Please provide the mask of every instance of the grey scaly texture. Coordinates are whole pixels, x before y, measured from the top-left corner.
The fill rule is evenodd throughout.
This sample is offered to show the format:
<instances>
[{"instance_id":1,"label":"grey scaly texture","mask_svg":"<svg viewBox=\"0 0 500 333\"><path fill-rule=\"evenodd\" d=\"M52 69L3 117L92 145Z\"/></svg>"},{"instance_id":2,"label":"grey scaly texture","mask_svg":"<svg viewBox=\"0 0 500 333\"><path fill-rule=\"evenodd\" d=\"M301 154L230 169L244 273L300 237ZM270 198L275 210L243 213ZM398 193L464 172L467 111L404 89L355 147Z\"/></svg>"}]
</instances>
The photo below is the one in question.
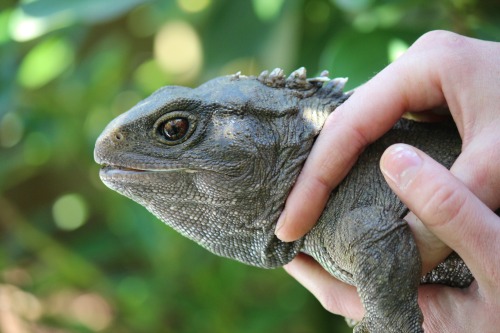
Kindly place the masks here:
<instances>
[{"instance_id":1,"label":"grey scaly texture","mask_svg":"<svg viewBox=\"0 0 500 333\"><path fill-rule=\"evenodd\" d=\"M95 159L102 167L100 177L107 186L141 204L171 227L215 254L263 268L279 267L289 262L300 252L310 255L335 277L356 287L366 310L366 316L354 328L354 332L422 332L422 315L417 303L417 288L420 283L439 283L457 287L466 287L474 280L462 260L455 253L422 279L420 256L409 228L403 218L409 211L387 185L379 169L379 158L387 147L395 143L405 143L418 147L449 169L460 152L461 140L453 123L420 123L402 119L385 135L366 149L346 178L333 192L317 224L307 235L297 241L285 243L275 237L274 229L287 197L316 138L329 114L351 95L343 92L345 79L329 79L326 70L319 77L307 78L305 68L300 68L286 78L282 70L264 71L259 77L249 77L239 74L216 78L194 89L174 86L162 88L110 123L98 139L95 150Z\"/></svg>"}]
</instances>

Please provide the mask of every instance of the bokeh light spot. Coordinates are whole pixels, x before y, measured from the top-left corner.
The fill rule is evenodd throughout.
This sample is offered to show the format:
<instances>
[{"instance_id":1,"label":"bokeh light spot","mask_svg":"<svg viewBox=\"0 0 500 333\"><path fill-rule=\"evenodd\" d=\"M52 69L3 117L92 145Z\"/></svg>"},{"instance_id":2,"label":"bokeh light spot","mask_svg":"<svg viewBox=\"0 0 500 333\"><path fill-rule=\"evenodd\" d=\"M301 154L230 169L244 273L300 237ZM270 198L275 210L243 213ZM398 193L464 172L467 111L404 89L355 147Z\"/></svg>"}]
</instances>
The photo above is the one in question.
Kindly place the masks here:
<instances>
[{"instance_id":1,"label":"bokeh light spot","mask_svg":"<svg viewBox=\"0 0 500 333\"><path fill-rule=\"evenodd\" d=\"M10 312L16 317L18 316L33 321L38 319L42 316L43 308L41 302L32 294L24 291L16 286L7 284L0 284L0 295L2 296L0 299L0 309Z\"/></svg>"},{"instance_id":2,"label":"bokeh light spot","mask_svg":"<svg viewBox=\"0 0 500 333\"><path fill-rule=\"evenodd\" d=\"M12 14L10 22L10 34L12 39L20 42L29 40L33 39L42 35L49 30L48 23L46 19L33 17L27 15L23 12L21 10L17 10Z\"/></svg>"},{"instance_id":3,"label":"bokeh light spot","mask_svg":"<svg viewBox=\"0 0 500 333\"><path fill-rule=\"evenodd\" d=\"M73 300L70 306L71 313L72 313L76 320L94 331L101 331L107 328L111 323L113 318L112 309L106 300L98 294L92 293L80 295Z\"/></svg>"},{"instance_id":4,"label":"bokeh light spot","mask_svg":"<svg viewBox=\"0 0 500 333\"><path fill-rule=\"evenodd\" d=\"M185 11L191 13L199 12L205 9L211 4L211 0L177 0L177 2L180 8Z\"/></svg>"},{"instance_id":5,"label":"bokeh light spot","mask_svg":"<svg viewBox=\"0 0 500 333\"><path fill-rule=\"evenodd\" d=\"M30 15L23 10L22 5L13 11L10 17L9 28L10 37L14 40L20 42L28 41L39 37L51 31L72 25L76 17L70 11L60 11L53 13L50 15Z\"/></svg>"},{"instance_id":6,"label":"bokeh light spot","mask_svg":"<svg viewBox=\"0 0 500 333\"><path fill-rule=\"evenodd\" d=\"M258 18L262 20L262 21L266 21L271 20L277 17L280 11L283 4L284 4L284 0L252 0L254 10Z\"/></svg>"},{"instance_id":7,"label":"bokeh light spot","mask_svg":"<svg viewBox=\"0 0 500 333\"><path fill-rule=\"evenodd\" d=\"M52 38L41 42L32 49L30 51L23 60L20 67L17 78L20 84L27 88L35 89L41 87L55 78L65 71L73 63L73 52L69 43L64 40L56 38Z\"/></svg>"},{"instance_id":8,"label":"bokeh light spot","mask_svg":"<svg viewBox=\"0 0 500 333\"><path fill-rule=\"evenodd\" d=\"M60 229L69 231L76 229L81 226L85 223L88 216L88 210L87 205L85 201L80 195L76 194L67 194L58 198L55 202L52 209L53 216L55 223Z\"/></svg>"},{"instance_id":9,"label":"bokeh light spot","mask_svg":"<svg viewBox=\"0 0 500 333\"><path fill-rule=\"evenodd\" d=\"M360 32L364 33L368 33L374 31L377 27L379 23L378 17L373 13L371 12L367 12L365 13L361 13L358 15L356 17L353 21L353 27L354 27Z\"/></svg>"},{"instance_id":10,"label":"bokeh light spot","mask_svg":"<svg viewBox=\"0 0 500 333\"><path fill-rule=\"evenodd\" d=\"M409 46L407 43L400 39L393 39L389 42L388 47L388 58L390 62L394 61L398 58L404 53L408 50Z\"/></svg>"},{"instance_id":11,"label":"bokeh light spot","mask_svg":"<svg viewBox=\"0 0 500 333\"><path fill-rule=\"evenodd\" d=\"M24 131L24 125L21 119L15 112L10 112L5 114L0 121L0 146L5 148L9 148L15 146L21 139L23 135Z\"/></svg>"},{"instance_id":12,"label":"bokeh light spot","mask_svg":"<svg viewBox=\"0 0 500 333\"><path fill-rule=\"evenodd\" d=\"M162 70L171 75L180 81L187 81L194 78L200 71L202 63L202 46L198 35L192 26L185 22L181 21L177 21L168 23L161 28L155 37L154 48L155 58Z\"/></svg>"},{"instance_id":13,"label":"bokeh light spot","mask_svg":"<svg viewBox=\"0 0 500 333\"><path fill-rule=\"evenodd\" d=\"M375 12L378 18L379 26L383 28L389 28L394 26L398 24L401 20L405 13L401 11L394 6L386 5L388 6L380 6L375 8Z\"/></svg>"}]
</instances>

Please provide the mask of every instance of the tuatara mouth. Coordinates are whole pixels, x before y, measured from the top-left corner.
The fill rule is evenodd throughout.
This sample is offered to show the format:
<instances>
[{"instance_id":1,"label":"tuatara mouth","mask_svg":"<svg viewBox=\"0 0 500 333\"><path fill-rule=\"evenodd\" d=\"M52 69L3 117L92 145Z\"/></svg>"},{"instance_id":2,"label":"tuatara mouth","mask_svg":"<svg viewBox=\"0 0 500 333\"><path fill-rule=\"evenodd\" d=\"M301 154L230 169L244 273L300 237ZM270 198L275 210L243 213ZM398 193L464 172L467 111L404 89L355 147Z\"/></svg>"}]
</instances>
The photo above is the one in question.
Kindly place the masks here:
<instances>
[{"instance_id":1,"label":"tuatara mouth","mask_svg":"<svg viewBox=\"0 0 500 333\"><path fill-rule=\"evenodd\" d=\"M143 174L147 171L145 170L114 165L110 165L104 164L106 165L102 165L100 171L100 175L101 179L110 179L118 177L122 178L123 177L129 178L131 176L142 174Z\"/></svg>"},{"instance_id":2,"label":"tuatara mouth","mask_svg":"<svg viewBox=\"0 0 500 333\"><path fill-rule=\"evenodd\" d=\"M197 171L192 169L180 168L160 168L152 169L154 168L142 169L122 166L114 165L103 164L100 171L102 175L103 174L111 175L118 174L127 174L150 173L156 173L160 172L164 173L169 172L177 172L194 173Z\"/></svg>"},{"instance_id":3,"label":"tuatara mouth","mask_svg":"<svg viewBox=\"0 0 500 333\"><path fill-rule=\"evenodd\" d=\"M105 164L101 166L101 170L106 172L115 170L115 171L134 172L142 172L149 171L149 170L133 168L129 167L120 166L116 165L111 165Z\"/></svg>"}]
</instances>

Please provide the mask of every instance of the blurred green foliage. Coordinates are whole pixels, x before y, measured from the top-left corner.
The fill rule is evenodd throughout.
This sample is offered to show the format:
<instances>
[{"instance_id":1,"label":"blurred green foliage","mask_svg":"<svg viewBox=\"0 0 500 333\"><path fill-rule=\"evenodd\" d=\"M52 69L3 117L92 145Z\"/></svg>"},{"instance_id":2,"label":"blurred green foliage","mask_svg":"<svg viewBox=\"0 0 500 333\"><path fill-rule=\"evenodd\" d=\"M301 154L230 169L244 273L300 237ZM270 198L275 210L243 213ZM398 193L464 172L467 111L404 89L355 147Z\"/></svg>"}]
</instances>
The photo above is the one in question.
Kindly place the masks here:
<instances>
[{"instance_id":1,"label":"blurred green foliage","mask_svg":"<svg viewBox=\"0 0 500 333\"><path fill-rule=\"evenodd\" d=\"M0 8L0 245L0 332L20 332L349 332L342 319L326 312L312 296L281 270L265 271L213 256L169 229L136 204L105 188L98 179L98 167L93 160L93 146L97 136L109 121L161 86L168 84L196 85L214 76L241 71L245 74L257 74L262 70L282 66L287 72L304 65L312 76L327 68L333 76L349 76L351 88L361 84L393 60L422 34L432 29L446 29L474 37L498 41L500 37L500 9L497 1L462 0L430 1L352 0L255 0L251 1L205 0L152 1L142 0L37 0L16 2L3 0Z\"/></svg>"}]
</instances>

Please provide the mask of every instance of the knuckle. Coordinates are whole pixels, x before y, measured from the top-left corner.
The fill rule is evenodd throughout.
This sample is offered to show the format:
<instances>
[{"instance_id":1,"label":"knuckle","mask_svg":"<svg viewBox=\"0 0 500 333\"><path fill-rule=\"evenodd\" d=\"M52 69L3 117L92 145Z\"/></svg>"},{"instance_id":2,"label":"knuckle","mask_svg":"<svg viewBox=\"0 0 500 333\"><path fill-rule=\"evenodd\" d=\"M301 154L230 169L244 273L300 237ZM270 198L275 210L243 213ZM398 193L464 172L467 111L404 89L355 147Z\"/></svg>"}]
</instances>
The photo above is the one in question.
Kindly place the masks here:
<instances>
[{"instance_id":1,"label":"knuckle","mask_svg":"<svg viewBox=\"0 0 500 333\"><path fill-rule=\"evenodd\" d=\"M325 196L328 195L333 188L334 186L331 179L328 176L328 171L324 170L326 171L321 173L317 175L316 174L315 183L309 189L310 193L307 193L307 197L310 197L318 193ZM326 167L322 167L321 169L326 169Z\"/></svg>"},{"instance_id":2,"label":"knuckle","mask_svg":"<svg viewBox=\"0 0 500 333\"><path fill-rule=\"evenodd\" d=\"M456 220L462 217L467 197L457 186L449 186L446 184L442 184L435 189L435 190L424 204L422 211L424 216L430 217L427 221L432 222L433 226L438 226L451 223Z\"/></svg>"},{"instance_id":3,"label":"knuckle","mask_svg":"<svg viewBox=\"0 0 500 333\"><path fill-rule=\"evenodd\" d=\"M461 175L465 184L469 187L474 194L489 207L493 209L500 207L500 173L497 172L500 159L500 152L493 147L487 147L483 148L480 148L471 153L468 159L474 167L466 175Z\"/></svg>"},{"instance_id":4,"label":"knuckle","mask_svg":"<svg viewBox=\"0 0 500 333\"><path fill-rule=\"evenodd\" d=\"M469 65L473 65L475 60L472 54L474 51L472 46L468 38L452 32L440 30L436 30L427 33L423 35L412 45L411 50L419 56L423 53L427 54L432 60L436 69L445 77L451 73L457 73L463 71L467 71Z\"/></svg>"},{"instance_id":5,"label":"knuckle","mask_svg":"<svg viewBox=\"0 0 500 333\"><path fill-rule=\"evenodd\" d=\"M440 48L441 49L445 48L448 49L452 49L461 48L467 45L466 41L467 38L458 34L452 32L441 30L436 30L428 32L423 35L414 43L412 47L418 49L426 49L424 50Z\"/></svg>"},{"instance_id":6,"label":"knuckle","mask_svg":"<svg viewBox=\"0 0 500 333\"><path fill-rule=\"evenodd\" d=\"M364 122L359 119L353 119L348 117L347 114L349 110L343 109L339 109L331 114L327 119L324 126L324 130L331 131L343 132L346 137L353 141L354 146L359 150L360 150L368 144L373 141L366 133L365 126L370 126L374 123L370 122L368 124Z\"/></svg>"}]
</instances>

